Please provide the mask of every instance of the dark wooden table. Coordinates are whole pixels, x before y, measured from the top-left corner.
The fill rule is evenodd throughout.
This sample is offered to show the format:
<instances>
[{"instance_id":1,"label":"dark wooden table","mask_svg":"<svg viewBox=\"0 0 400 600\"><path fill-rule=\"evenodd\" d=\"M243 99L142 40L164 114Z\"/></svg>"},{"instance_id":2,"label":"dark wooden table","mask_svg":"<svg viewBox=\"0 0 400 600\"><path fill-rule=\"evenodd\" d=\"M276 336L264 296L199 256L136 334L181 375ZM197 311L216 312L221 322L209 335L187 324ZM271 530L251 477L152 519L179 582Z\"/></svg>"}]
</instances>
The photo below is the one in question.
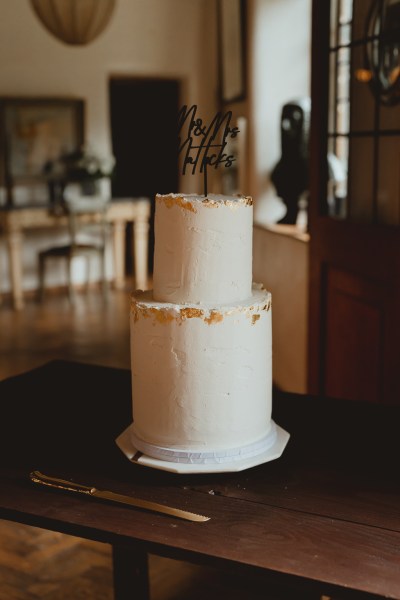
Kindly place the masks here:
<instances>
[{"instance_id":1,"label":"dark wooden table","mask_svg":"<svg viewBox=\"0 0 400 600\"><path fill-rule=\"evenodd\" d=\"M269 592L283 598L317 598L322 594L339 598L400 598L400 408L322 400L277 392L274 397L274 419L293 435L283 455L279 460L239 473L216 475L185 476L152 470L129 463L115 445L114 439L131 421L130 371L56 361L28 373L0 382L0 517L112 544L116 599L145 598L147 594L147 552L240 571L253 578L259 578ZM32 469L179 507L210 516L211 520L205 523L194 523L159 514L104 503L83 497L35 486L27 478Z\"/></svg>"}]
</instances>

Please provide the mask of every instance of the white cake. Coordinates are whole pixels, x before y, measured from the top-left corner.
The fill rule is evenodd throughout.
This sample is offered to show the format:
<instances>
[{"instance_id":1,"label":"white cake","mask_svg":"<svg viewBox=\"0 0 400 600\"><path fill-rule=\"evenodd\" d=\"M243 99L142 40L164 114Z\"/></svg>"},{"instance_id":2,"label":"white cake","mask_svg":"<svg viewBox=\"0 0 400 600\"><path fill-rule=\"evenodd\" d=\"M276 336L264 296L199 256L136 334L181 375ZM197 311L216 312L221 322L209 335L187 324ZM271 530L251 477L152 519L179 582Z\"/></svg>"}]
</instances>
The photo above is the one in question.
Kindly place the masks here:
<instances>
[{"instance_id":1,"label":"white cake","mask_svg":"<svg viewBox=\"0 0 400 600\"><path fill-rule=\"evenodd\" d=\"M156 196L154 279L154 291L135 293L132 298L131 315L131 349L133 405L133 424L125 435L134 450L159 462L206 465L219 465L217 471L236 462L250 461L262 456L269 461L268 452L276 443L278 429L271 419L272 372L271 345L271 295L259 285L252 285L252 199L247 197L205 196L172 194ZM271 458L279 456L287 440L288 435L280 444L280 451Z\"/></svg>"}]
</instances>

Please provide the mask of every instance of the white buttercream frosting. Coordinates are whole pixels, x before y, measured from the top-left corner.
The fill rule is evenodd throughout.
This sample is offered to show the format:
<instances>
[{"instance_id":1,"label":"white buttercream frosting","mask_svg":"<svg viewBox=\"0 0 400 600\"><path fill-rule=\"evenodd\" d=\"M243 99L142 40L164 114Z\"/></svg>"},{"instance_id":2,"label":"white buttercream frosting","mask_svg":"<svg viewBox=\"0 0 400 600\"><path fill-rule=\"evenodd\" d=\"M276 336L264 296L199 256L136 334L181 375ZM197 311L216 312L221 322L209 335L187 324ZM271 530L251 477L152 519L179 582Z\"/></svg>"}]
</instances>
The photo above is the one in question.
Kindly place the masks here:
<instances>
[{"instance_id":1,"label":"white buttercream frosting","mask_svg":"<svg viewBox=\"0 0 400 600\"><path fill-rule=\"evenodd\" d=\"M190 303L205 304L210 303L216 305L244 300L250 296L252 281L252 236L253 210L251 197L212 195L206 197L194 194L156 195L155 227L154 282L154 299L161 301L183 304Z\"/></svg>"},{"instance_id":2,"label":"white buttercream frosting","mask_svg":"<svg viewBox=\"0 0 400 600\"><path fill-rule=\"evenodd\" d=\"M155 300L150 292L140 292L133 295L131 317L131 340L134 424L133 429L138 450L142 439L148 452L151 445L189 452L224 452L261 441L267 436L271 428L271 295L258 285L245 300L221 306L217 303L208 305L164 303Z\"/></svg>"}]
</instances>

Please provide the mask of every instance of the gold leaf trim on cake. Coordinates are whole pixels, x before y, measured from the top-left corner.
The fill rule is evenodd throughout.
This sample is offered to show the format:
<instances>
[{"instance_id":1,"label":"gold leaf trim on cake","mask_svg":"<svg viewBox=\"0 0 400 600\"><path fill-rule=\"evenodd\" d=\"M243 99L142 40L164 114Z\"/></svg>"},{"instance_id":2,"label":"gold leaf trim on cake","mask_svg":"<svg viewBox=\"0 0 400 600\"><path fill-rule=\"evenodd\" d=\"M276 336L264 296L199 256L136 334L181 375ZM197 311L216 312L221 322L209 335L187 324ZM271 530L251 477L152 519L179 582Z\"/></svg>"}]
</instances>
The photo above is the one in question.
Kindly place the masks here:
<instances>
[{"instance_id":1,"label":"gold leaf trim on cake","mask_svg":"<svg viewBox=\"0 0 400 600\"><path fill-rule=\"evenodd\" d=\"M133 302L132 309L133 318L135 323L137 322L140 316L147 318L153 317L155 321L162 324L167 323L173 321L175 317L170 311L160 310L154 307L150 307L144 306Z\"/></svg>"},{"instance_id":2,"label":"gold leaf trim on cake","mask_svg":"<svg viewBox=\"0 0 400 600\"><path fill-rule=\"evenodd\" d=\"M208 325L215 324L222 322L224 317L222 313L214 310L211 310L209 316L204 319L204 320Z\"/></svg>"},{"instance_id":3,"label":"gold leaf trim on cake","mask_svg":"<svg viewBox=\"0 0 400 600\"><path fill-rule=\"evenodd\" d=\"M222 322L225 317L233 316L242 313L246 313L252 320L252 325L261 318L260 312L265 311L269 311L271 307L271 302L267 302L262 306L238 307L225 311L212 310L208 313L203 310L192 307L187 307L177 310L171 309L170 307L166 308L149 307L133 302L131 310L135 324L140 316L147 318L153 317L155 322L162 324L170 323L175 320L182 323L185 319L200 318L204 320L208 325L215 324ZM256 311L259 311L255 314L252 314Z\"/></svg>"},{"instance_id":4,"label":"gold leaf trim on cake","mask_svg":"<svg viewBox=\"0 0 400 600\"><path fill-rule=\"evenodd\" d=\"M270 295L262 302L256 302L250 305L222 306L219 308L203 308L188 305L179 307L172 304L155 303L150 299L145 298L150 294L146 292L137 292L138 296L132 296L131 309L134 323L137 322L140 316L146 319L152 318L154 324L166 324L176 321L179 326L187 319L201 319L208 325L214 325L220 323L227 317L234 317L244 313L249 320L250 318L253 325L260 319L264 311L268 312L271 308L271 299Z\"/></svg>"},{"instance_id":5,"label":"gold leaf trim on cake","mask_svg":"<svg viewBox=\"0 0 400 600\"><path fill-rule=\"evenodd\" d=\"M247 206L251 206L253 205L253 201L252 197L248 196L241 196L237 195L237 200L232 200L228 199L224 200L224 204L231 207L236 207L239 205Z\"/></svg>"},{"instance_id":6,"label":"gold leaf trim on cake","mask_svg":"<svg viewBox=\"0 0 400 600\"><path fill-rule=\"evenodd\" d=\"M207 198L205 198L205 199L201 201L203 206L207 207L208 208L218 208L221 204L221 202L218 202L214 200Z\"/></svg>"},{"instance_id":7,"label":"gold leaf trim on cake","mask_svg":"<svg viewBox=\"0 0 400 600\"><path fill-rule=\"evenodd\" d=\"M187 307L189 308L183 308L179 310L182 319L197 318L201 318L205 315L203 310L191 307Z\"/></svg>"},{"instance_id":8,"label":"gold leaf trim on cake","mask_svg":"<svg viewBox=\"0 0 400 600\"><path fill-rule=\"evenodd\" d=\"M196 202L200 202L204 207L211 208L218 208L223 205L235 210L241 206L253 206L253 197L237 195L237 199L233 200L230 198L219 197L218 199L207 197L202 199L199 195L195 201L188 197L177 195L167 195L157 194L155 200L162 201L167 208L172 208L174 205L194 213L198 213L195 206Z\"/></svg>"},{"instance_id":9,"label":"gold leaf trim on cake","mask_svg":"<svg viewBox=\"0 0 400 600\"><path fill-rule=\"evenodd\" d=\"M156 200L157 199L163 202L167 208L172 208L173 206L177 206L184 209L189 211L195 213L197 212L191 201L190 201L183 197L160 196L156 196Z\"/></svg>"},{"instance_id":10,"label":"gold leaf trim on cake","mask_svg":"<svg viewBox=\"0 0 400 600\"><path fill-rule=\"evenodd\" d=\"M206 198L201 201L203 206L210 208L217 208L224 205L232 209L236 209L240 206L253 206L253 199L250 197L238 196L237 200L226 199L222 199L217 200L210 198Z\"/></svg>"}]
</instances>

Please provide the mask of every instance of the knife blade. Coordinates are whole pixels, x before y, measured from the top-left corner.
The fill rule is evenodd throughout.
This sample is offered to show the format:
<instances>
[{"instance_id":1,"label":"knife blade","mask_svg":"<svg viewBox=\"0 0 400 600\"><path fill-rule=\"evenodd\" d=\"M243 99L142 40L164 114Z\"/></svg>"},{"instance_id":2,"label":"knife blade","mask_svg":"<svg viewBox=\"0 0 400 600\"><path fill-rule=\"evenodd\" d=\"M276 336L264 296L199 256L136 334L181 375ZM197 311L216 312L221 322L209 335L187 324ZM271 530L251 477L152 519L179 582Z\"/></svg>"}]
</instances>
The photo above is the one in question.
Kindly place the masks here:
<instances>
[{"instance_id":1,"label":"knife blade","mask_svg":"<svg viewBox=\"0 0 400 600\"><path fill-rule=\"evenodd\" d=\"M116 493L108 490L100 490L96 488L46 475L36 470L30 473L30 480L34 483L72 492L82 493L95 498L113 502L165 514L186 520L197 522L206 522L211 518L187 511L154 502L125 495Z\"/></svg>"}]
</instances>

